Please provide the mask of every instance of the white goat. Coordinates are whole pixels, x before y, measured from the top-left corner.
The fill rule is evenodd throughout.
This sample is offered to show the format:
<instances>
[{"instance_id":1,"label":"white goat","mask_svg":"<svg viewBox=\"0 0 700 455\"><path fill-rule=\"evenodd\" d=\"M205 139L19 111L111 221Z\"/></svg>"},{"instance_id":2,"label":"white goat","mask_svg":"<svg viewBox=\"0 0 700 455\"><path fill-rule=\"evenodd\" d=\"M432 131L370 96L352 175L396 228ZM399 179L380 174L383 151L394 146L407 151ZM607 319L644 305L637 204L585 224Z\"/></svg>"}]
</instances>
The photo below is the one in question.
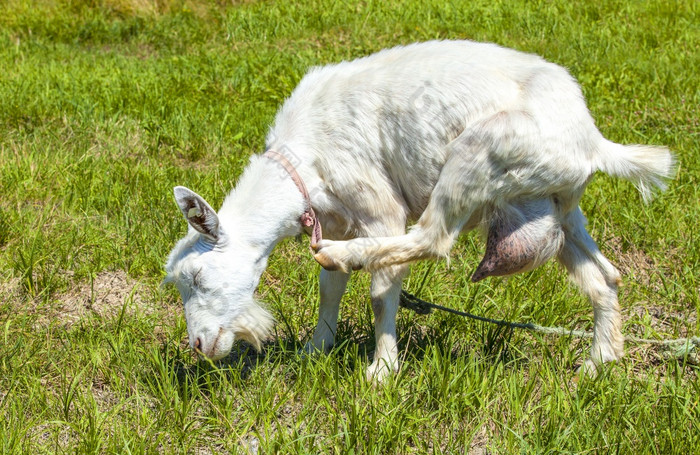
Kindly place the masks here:
<instances>
[{"instance_id":1,"label":"white goat","mask_svg":"<svg viewBox=\"0 0 700 455\"><path fill-rule=\"evenodd\" d=\"M398 367L395 321L402 281L412 260L446 257L460 232L481 227L488 233L486 256L471 279L532 269L555 255L594 305L594 334L590 359L584 365L584 371L594 372L597 365L623 356L623 340L617 294L620 276L585 230L585 219L577 204L596 170L631 180L646 198L673 173L674 161L668 148L618 145L605 139L595 127L578 86L566 70L539 57L485 43L438 41L393 48L358 60L312 69L281 108L267 139L267 149L286 156L310 192L310 202L324 228L326 239L313 246L321 266L319 321L307 351L326 350L334 343L340 301L352 269L364 268L372 274L370 294L375 319L376 351L366 375L379 381ZM272 316L252 297L271 252L280 240L304 231L300 218L307 210L307 201L289 172L278 161L255 155L217 214L198 194L179 186L174 194L191 230L173 249L166 265L168 279L176 284L183 298L191 347L215 360L228 354L238 337L258 347L271 330ZM417 222L406 232L407 221Z\"/></svg>"}]
</instances>

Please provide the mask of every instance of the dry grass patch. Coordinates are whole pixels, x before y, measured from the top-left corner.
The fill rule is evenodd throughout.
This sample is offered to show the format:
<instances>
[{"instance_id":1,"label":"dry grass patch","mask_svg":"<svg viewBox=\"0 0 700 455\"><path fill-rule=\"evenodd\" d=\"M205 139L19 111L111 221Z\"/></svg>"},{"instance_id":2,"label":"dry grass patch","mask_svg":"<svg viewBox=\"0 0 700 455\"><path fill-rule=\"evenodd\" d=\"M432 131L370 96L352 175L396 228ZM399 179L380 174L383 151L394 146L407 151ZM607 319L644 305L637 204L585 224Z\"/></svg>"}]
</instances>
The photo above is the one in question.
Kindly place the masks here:
<instances>
[{"instance_id":1,"label":"dry grass patch","mask_svg":"<svg viewBox=\"0 0 700 455\"><path fill-rule=\"evenodd\" d=\"M653 278L657 273L660 265L657 260L651 257L633 244L624 247L622 238L611 234L605 242L606 247L610 250L609 256L614 262L623 277L623 280L634 280L647 287L651 287L657 292L660 288L660 283L658 283L658 278Z\"/></svg>"}]
</instances>

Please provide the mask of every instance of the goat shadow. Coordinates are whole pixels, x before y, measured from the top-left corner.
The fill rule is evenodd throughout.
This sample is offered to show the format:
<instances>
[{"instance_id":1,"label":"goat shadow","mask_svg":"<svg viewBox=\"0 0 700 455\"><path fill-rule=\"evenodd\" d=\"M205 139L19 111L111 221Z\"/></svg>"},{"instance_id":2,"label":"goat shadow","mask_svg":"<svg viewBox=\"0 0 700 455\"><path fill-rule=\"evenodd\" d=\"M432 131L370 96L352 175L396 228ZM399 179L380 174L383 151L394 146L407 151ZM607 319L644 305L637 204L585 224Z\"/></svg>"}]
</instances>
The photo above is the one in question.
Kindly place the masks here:
<instances>
[{"instance_id":1,"label":"goat shadow","mask_svg":"<svg viewBox=\"0 0 700 455\"><path fill-rule=\"evenodd\" d=\"M208 376L213 374L223 376L232 382L247 381L251 375L261 363L268 362L273 355L283 352L279 347L295 343L291 340L278 340L264 343L261 351L257 352L252 345L242 341L235 344L230 354L222 359L213 362L203 358L198 358L193 362L187 362L181 359L174 362L174 373L180 386L196 383L200 388L207 389L209 382Z\"/></svg>"},{"instance_id":2,"label":"goat shadow","mask_svg":"<svg viewBox=\"0 0 700 455\"><path fill-rule=\"evenodd\" d=\"M515 332L513 328L493 325L481 322L464 322L454 316L445 316L436 324L428 326L413 318L400 317L398 328L398 342L401 361L412 363L422 362L426 355L430 355L431 348L437 348L442 356L451 361L459 359L469 360L475 358L484 365L507 364L512 368L527 368L531 361L528 357L518 352L511 342ZM239 341L228 356L216 362L201 359L193 363L177 362L174 366L177 379L181 386L195 383L203 390L208 390L211 380L207 377L213 374L222 375L234 383L246 383L258 366L271 363L289 364L304 361L313 361L314 356L307 356L302 352L307 337L288 334L280 334L264 344L259 353L251 345ZM340 320L335 345L328 355L337 363L338 369L349 374L360 366L365 367L371 362L376 346L372 327L359 326L355 321ZM465 332L464 343L454 344L454 330L471 332L471 338Z\"/></svg>"}]
</instances>

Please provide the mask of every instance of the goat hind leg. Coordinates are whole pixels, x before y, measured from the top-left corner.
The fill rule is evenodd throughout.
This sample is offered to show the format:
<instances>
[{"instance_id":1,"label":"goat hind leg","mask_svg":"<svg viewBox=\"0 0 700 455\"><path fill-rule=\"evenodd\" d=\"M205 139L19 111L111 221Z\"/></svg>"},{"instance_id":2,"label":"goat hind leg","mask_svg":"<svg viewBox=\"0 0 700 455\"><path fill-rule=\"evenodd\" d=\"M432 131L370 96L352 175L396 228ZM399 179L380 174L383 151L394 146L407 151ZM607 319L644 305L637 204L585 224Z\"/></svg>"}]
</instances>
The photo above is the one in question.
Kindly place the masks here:
<instances>
[{"instance_id":1,"label":"goat hind leg","mask_svg":"<svg viewBox=\"0 0 700 455\"><path fill-rule=\"evenodd\" d=\"M483 204L489 193L490 183L485 173L478 169L479 159L464 160L464 155L455 154L443 167L440 177L434 188L427 206L417 223L406 234L388 237L362 237L344 241L322 240L316 250L315 258L325 269L348 271L365 268L370 271L420 260L447 256L456 238L477 208Z\"/></svg>"},{"instance_id":2,"label":"goat hind leg","mask_svg":"<svg viewBox=\"0 0 700 455\"><path fill-rule=\"evenodd\" d=\"M621 320L617 292L621 281L619 273L603 255L585 228L585 218L579 208L569 215L565 224L565 242L558 258L568 271L572 280L576 283L591 302L594 310L594 332L591 350L591 357L580 367L583 373L595 375L598 366L606 362L620 359L624 354L624 338L621 332Z\"/></svg>"},{"instance_id":3,"label":"goat hind leg","mask_svg":"<svg viewBox=\"0 0 700 455\"><path fill-rule=\"evenodd\" d=\"M447 254L449 247L441 254L435 254L436 249L414 229L406 234L389 237L362 237L346 241L340 241L322 240L316 249L314 257L326 270L348 272L364 268L371 272L383 268ZM451 246L453 239L447 242Z\"/></svg>"}]
</instances>

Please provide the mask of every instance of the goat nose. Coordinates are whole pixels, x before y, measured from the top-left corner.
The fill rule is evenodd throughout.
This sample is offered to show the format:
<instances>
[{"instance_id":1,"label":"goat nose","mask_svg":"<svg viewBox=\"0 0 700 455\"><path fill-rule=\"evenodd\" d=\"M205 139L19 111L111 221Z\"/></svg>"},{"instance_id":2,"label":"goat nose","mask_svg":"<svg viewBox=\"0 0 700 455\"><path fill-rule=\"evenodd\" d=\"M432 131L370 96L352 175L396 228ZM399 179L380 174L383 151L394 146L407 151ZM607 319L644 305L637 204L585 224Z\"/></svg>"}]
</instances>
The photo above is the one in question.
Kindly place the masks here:
<instances>
[{"instance_id":1,"label":"goat nose","mask_svg":"<svg viewBox=\"0 0 700 455\"><path fill-rule=\"evenodd\" d=\"M201 342L200 338L197 338L195 341L194 346L193 346L195 351L201 351Z\"/></svg>"}]
</instances>

